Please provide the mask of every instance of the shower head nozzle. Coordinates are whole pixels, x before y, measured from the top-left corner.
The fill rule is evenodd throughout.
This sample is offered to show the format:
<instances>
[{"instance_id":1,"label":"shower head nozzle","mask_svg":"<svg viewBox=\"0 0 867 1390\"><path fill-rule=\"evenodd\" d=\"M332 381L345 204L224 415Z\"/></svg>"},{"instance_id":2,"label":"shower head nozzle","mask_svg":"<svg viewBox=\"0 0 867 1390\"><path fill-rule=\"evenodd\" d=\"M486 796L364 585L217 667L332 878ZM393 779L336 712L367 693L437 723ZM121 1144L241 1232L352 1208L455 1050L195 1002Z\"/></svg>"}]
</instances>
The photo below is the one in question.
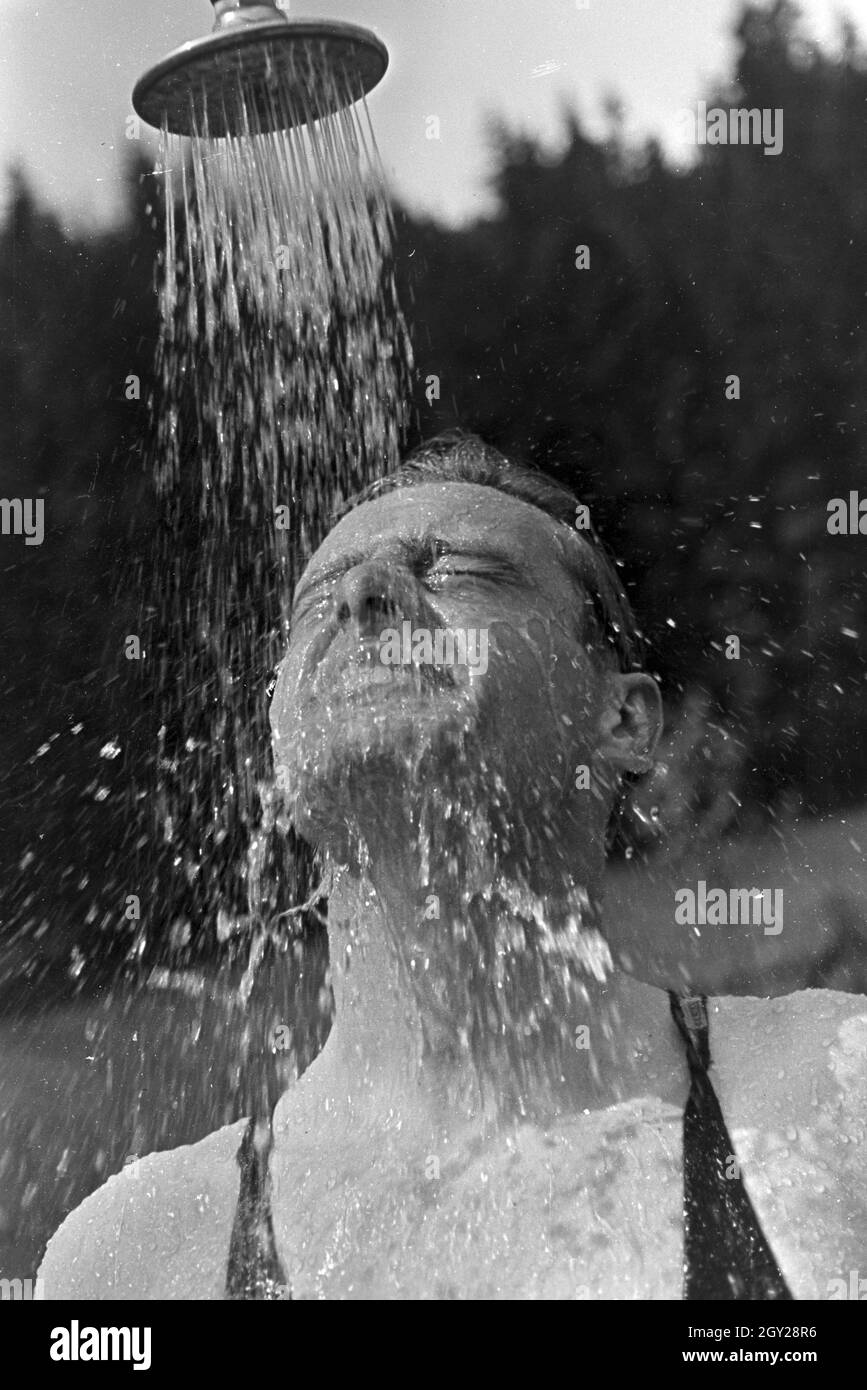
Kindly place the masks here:
<instances>
[{"instance_id":1,"label":"shower head nozzle","mask_svg":"<svg viewBox=\"0 0 867 1390\"><path fill-rule=\"evenodd\" d=\"M379 83L388 66L388 49L371 31L342 21L291 20L270 0L213 0L217 16L213 33L183 45L147 71L136 84L132 97L134 110L147 124L186 136L206 132L212 139L249 131L259 133L306 124L354 103Z\"/></svg>"}]
</instances>

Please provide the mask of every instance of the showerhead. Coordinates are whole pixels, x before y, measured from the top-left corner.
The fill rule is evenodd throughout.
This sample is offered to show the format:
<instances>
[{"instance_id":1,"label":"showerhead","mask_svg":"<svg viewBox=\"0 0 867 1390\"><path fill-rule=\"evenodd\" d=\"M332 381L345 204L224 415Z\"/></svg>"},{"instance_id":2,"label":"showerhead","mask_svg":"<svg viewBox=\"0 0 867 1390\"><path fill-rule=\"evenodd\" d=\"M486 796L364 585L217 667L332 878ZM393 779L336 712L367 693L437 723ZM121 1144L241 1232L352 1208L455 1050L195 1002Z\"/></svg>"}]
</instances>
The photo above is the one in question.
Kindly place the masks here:
<instances>
[{"instance_id":1,"label":"showerhead","mask_svg":"<svg viewBox=\"0 0 867 1390\"><path fill-rule=\"evenodd\" d=\"M214 32L204 38L186 43L148 70L138 81L132 95L133 108L146 123L183 135L207 132L212 139L245 132L247 126L254 133L301 125L321 118L361 98L379 82L389 65L386 46L370 31L348 23L316 20L289 20L273 0L213 0L217 16Z\"/></svg>"}]
</instances>

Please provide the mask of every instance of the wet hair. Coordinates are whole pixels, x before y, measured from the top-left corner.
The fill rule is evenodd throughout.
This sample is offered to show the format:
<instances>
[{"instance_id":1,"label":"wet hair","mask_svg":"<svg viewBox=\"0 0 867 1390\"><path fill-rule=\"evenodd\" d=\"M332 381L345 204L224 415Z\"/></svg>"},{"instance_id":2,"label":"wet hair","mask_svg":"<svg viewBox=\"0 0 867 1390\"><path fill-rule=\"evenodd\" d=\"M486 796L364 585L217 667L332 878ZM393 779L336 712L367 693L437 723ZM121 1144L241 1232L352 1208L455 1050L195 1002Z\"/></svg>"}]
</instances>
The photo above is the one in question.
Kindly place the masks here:
<instances>
[{"instance_id":1,"label":"wet hair","mask_svg":"<svg viewBox=\"0 0 867 1390\"><path fill-rule=\"evenodd\" d=\"M564 555L579 594L582 613L578 636L598 663L625 672L642 670L644 643L622 583L609 556L592 526L578 530L574 529L580 500L570 488L540 471L511 460L476 435L453 429L424 442L406 456L396 470L377 480L348 499L334 516L335 521L356 507L401 488L422 484L463 482L490 487L540 509L554 519L568 526L581 543L567 552L577 558L572 566Z\"/></svg>"}]
</instances>

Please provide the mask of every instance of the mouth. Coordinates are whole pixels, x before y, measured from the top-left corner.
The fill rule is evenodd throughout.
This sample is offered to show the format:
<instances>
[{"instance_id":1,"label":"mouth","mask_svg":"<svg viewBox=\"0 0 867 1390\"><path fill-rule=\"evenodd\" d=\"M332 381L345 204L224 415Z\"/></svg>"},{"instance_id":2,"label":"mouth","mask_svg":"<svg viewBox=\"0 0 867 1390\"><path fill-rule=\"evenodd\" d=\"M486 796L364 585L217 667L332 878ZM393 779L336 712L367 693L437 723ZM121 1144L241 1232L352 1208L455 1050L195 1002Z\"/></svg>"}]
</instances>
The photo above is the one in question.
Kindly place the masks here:
<instances>
[{"instance_id":1,"label":"mouth","mask_svg":"<svg viewBox=\"0 0 867 1390\"><path fill-rule=\"evenodd\" d=\"M456 700L463 705L470 694L470 686L463 668L429 662L386 663L381 658L381 642L370 639L356 639L343 635L328 644L316 662L311 651L308 655L309 664L306 680L300 675L296 684L296 713L303 720L316 719L338 710L379 716L391 708L398 715L402 709L411 709L420 717Z\"/></svg>"},{"instance_id":2,"label":"mouth","mask_svg":"<svg viewBox=\"0 0 867 1390\"><path fill-rule=\"evenodd\" d=\"M367 653L357 651L343 661L335 660L332 655L319 667L303 705L311 713L316 706L324 709L353 708L374 711L386 705L411 704L422 707L436 703L444 697L461 693L461 683L449 667L424 664L388 665L380 661L378 647Z\"/></svg>"},{"instance_id":3,"label":"mouth","mask_svg":"<svg viewBox=\"0 0 867 1390\"><path fill-rule=\"evenodd\" d=\"M454 690L456 684L452 676L444 670L419 666L392 667L376 663L366 663L344 672L339 682L329 693L329 701L344 704L365 703L391 697L429 699L444 691Z\"/></svg>"}]
</instances>

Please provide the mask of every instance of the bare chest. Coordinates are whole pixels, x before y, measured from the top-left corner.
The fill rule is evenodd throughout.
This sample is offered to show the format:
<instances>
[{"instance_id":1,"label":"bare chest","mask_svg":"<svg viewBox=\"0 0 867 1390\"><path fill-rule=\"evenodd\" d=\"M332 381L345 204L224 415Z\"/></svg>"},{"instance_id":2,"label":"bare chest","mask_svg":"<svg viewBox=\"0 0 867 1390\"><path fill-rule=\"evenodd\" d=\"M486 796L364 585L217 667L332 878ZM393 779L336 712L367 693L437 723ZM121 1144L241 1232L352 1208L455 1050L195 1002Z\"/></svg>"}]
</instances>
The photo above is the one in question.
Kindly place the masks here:
<instances>
[{"instance_id":1,"label":"bare chest","mask_svg":"<svg viewBox=\"0 0 867 1390\"><path fill-rule=\"evenodd\" d=\"M681 1112L658 1101L640 1101L544 1130L528 1126L490 1143L427 1153L416 1150L385 1156L372 1147L352 1145L274 1165L272 1205L278 1247L295 1299L513 1299L680 1298L682 1275L682 1197Z\"/></svg>"}]
</instances>

